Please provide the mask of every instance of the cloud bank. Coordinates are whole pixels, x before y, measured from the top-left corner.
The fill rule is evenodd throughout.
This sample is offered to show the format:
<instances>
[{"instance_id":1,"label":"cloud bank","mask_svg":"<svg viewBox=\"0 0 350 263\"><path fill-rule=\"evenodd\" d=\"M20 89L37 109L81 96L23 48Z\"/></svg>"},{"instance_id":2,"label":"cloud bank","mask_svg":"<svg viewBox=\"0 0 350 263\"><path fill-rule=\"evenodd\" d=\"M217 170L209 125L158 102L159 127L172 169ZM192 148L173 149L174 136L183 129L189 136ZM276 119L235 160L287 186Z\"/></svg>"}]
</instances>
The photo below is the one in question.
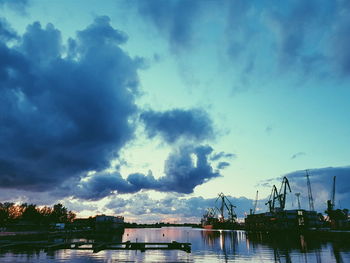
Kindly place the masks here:
<instances>
[{"instance_id":1,"label":"cloud bank","mask_svg":"<svg viewBox=\"0 0 350 263\"><path fill-rule=\"evenodd\" d=\"M205 1L196 1L176 0L166 1L156 0L154 1L137 1L133 3L141 18L157 29L160 34L169 44L173 51L190 51L196 46L192 44L195 38L199 38L195 45L200 45L207 36L202 35L198 36L199 32L207 32L200 26L215 26L218 22L216 17L219 13L221 21L224 25L224 30L220 29L220 38L225 41L216 43L226 50L226 54L236 68L241 70L242 79L246 79L248 73L265 66L261 61L267 53L271 60L269 65L277 72L283 72L297 71L318 76L326 74L335 77L343 76L348 78L350 71L350 57L348 49L349 42L350 8L347 0L339 0L335 1L323 0L317 1L313 0L307 1L299 0L282 2L274 0L268 0L264 6L258 1L231 0ZM264 52L257 50L256 45L257 41L262 44ZM207 13L212 13L216 15L214 20L211 16L203 16ZM247 63L240 63L242 58Z\"/></svg>"},{"instance_id":2,"label":"cloud bank","mask_svg":"<svg viewBox=\"0 0 350 263\"><path fill-rule=\"evenodd\" d=\"M210 207L218 207L219 205L216 201L217 197L211 198L204 198L200 196L198 197L185 198L174 194L169 194L164 198L157 200L151 198L147 193L139 193L134 195L132 199L128 200L120 198L114 198L105 206L119 214L122 213L127 212L130 217L135 217L136 219L141 215L145 215L145 222L149 216L151 221L161 220L164 219L165 221L170 218L175 218L184 222L190 222L199 223L201 218L205 212L206 209ZM244 218L245 213L249 213L249 209L253 207L253 200L242 197L238 198L230 196L227 196L231 203L238 207L234 210L239 218Z\"/></svg>"}]
</instances>

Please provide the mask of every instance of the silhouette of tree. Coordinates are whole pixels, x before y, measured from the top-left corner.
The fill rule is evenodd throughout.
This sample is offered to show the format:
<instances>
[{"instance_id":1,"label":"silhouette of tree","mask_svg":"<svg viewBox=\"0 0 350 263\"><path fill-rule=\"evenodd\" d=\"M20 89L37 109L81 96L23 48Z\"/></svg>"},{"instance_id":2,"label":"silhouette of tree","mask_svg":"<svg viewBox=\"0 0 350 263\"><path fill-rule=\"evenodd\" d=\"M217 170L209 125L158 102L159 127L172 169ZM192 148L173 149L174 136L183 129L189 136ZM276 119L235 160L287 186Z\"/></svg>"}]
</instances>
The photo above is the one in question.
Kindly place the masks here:
<instances>
[{"instance_id":1,"label":"silhouette of tree","mask_svg":"<svg viewBox=\"0 0 350 263\"><path fill-rule=\"evenodd\" d=\"M53 209L51 207L45 206L41 208L40 207L39 212L41 216L41 223L44 225L49 225L51 222L51 215L53 211Z\"/></svg>"},{"instance_id":2,"label":"silhouette of tree","mask_svg":"<svg viewBox=\"0 0 350 263\"><path fill-rule=\"evenodd\" d=\"M4 226L14 219L15 214L14 211L14 203L6 202L4 203L0 203L0 222L1 226Z\"/></svg>"},{"instance_id":3,"label":"silhouette of tree","mask_svg":"<svg viewBox=\"0 0 350 263\"><path fill-rule=\"evenodd\" d=\"M68 211L66 207L59 203L54 205L51 217L54 223L67 223L73 221L76 215L71 211Z\"/></svg>"},{"instance_id":4,"label":"silhouette of tree","mask_svg":"<svg viewBox=\"0 0 350 263\"><path fill-rule=\"evenodd\" d=\"M3 227L11 223L14 223L20 220L33 223L40 225L45 225L47 226L53 223L68 223L73 222L76 216L72 211L68 211L66 207L59 203L54 205L53 208L46 206L39 208L34 204L30 204L24 203L20 205L15 205L14 203L6 202L4 203L0 203L0 227Z\"/></svg>"},{"instance_id":5,"label":"silhouette of tree","mask_svg":"<svg viewBox=\"0 0 350 263\"><path fill-rule=\"evenodd\" d=\"M70 211L69 210L67 218L67 222L68 222L72 223L76 217L76 214L74 212Z\"/></svg>"},{"instance_id":6,"label":"silhouette of tree","mask_svg":"<svg viewBox=\"0 0 350 263\"><path fill-rule=\"evenodd\" d=\"M31 222L35 222L40 223L42 217L39 210L38 209L35 204L32 204L28 205L25 203L20 206L24 208L21 216L20 219Z\"/></svg>"}]
</instances>

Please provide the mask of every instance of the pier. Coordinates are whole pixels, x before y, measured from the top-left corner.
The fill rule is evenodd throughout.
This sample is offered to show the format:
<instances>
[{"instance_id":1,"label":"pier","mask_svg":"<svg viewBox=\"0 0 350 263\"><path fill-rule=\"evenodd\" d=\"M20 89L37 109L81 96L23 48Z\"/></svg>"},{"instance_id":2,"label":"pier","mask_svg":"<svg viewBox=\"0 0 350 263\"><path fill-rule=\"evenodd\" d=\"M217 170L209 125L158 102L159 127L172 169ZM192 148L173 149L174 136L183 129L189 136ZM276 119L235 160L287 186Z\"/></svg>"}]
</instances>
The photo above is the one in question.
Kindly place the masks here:
<instances>
[{"instance_id":1,"label":"pier","mask_svg":"<svg viewBox=\"0 0 350 263\"><path fill-rule=\"evenodd\" d=\"M81 241L74 242L66 241L59 242L39 241L2 241L0 244L0 251L15 249L42 249L47 252L49 251L61 249L87 250L91 250L93 253L97 253L103 250L139 250L144 253L147 250L180 250L189 253L191 252L191 243L184 243L173 241L169 243L163 242L132 242L128 241L124 242L103 242Z\"/></svg>"}]
</instances>

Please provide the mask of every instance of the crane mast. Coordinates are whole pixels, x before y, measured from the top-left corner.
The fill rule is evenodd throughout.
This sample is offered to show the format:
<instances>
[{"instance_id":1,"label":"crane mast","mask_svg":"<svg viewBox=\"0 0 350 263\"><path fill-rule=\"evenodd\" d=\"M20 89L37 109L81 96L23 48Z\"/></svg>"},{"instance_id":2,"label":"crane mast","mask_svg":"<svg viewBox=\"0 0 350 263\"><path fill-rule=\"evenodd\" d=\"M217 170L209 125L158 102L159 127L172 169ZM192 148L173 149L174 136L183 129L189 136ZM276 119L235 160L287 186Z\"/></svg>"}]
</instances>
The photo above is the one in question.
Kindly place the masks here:
<instances>
[{"instance_id":1,"label":"crane mast","mask_svg":"<svg viewBox=\"0 0 350 263\"><path fill-rule=\"evenodd\" d=\"M311 184L310 182L308 170L306 170L307 185L308 191L309 207L311 211L312 211L316 210L314 208L314 203L312 193Z\"/></svg>"},{"instance_id":2,"label":"crane mast","mask_svg":"<svg viewBox=\"0 0 350 263\"><path fill-rule=\"evenodd\" d=\"M333 177L333 181L332 196L332 208L336 207L335 206L335 186L336 176Z\"/></svg>"},{"instance_id":3,"label":"crane mast","mask_svg":"<svg viewBox=\"0 0 350 263\"><path fill-rule=\"evenodd\" d=\"M299 211L301 209L300 198L300 193L295 193L296 197L297 197L298 207Z\"/></svg>"},{"instance_id":4,"label":"crane mast","mask_svg":"<svg viewBox=\"0 0 350 263\"><path fill-rule=\"evenodd\" d=\"M269 200L265 204L265 205L269 205L269 212L275 212L275 205L276 199L280 198L279 197L277 189L275 185L273 185Z\"/></svg>"},{"instance_id":5,"label":"crane mast","mask_svg":"<svg viewBox=\"0 0 350 263\"><path fill-rule=\"evenodd\" d=\"M229 221L233 222L234 223L237 217L234 211L234 208L237 206L232 205L232 204L226 196L222 193L221 192L218 196L218 197L216 200L217 203L218 199L221 199L221 204L219 209L218 209L220 213L220 221L223 222L225 221L224 214L225 206L228 212Z\"/></svg>"},{"instance_id":6,"label":"crane mast","mask_svg":"<svg viewBox=\"0 0 350 263\"><path fill-rule=\"evenodd\" d=\"M255 201L254 203L253 214L255 214L257 208L258 196L258 191L257 189Z\"/></svg>"}]
</instances>

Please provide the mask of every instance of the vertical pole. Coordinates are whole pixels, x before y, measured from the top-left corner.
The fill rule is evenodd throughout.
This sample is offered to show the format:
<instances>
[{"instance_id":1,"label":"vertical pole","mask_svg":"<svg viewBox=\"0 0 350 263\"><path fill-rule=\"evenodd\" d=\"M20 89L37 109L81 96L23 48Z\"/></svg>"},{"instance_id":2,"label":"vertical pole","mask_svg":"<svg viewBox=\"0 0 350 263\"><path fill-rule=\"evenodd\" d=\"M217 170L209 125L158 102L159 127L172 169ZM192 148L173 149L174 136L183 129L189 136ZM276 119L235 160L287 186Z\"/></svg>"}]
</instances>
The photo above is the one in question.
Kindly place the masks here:
<instances>
[{"instance_id":1,"label":"vertical pole","mask_svg":"<svg viewBox=\"0 0 350 263\"><path fill-rule=\"evenodd\" d=\"M314 208L313 196L312 195L311 185L309 177L308 170L306 170L307 184L308 190L309 206L310 210L312 211L316 210Z\"/></svg>"},{"instance_id":2,"label":"vertical pole","mask_svg":"<svg viewBox=\"0 0 350 263\"><path fill-rule=\"evenodd\" d=\"M298 208L300 211L301 207L300 202L299 196L300 198L300 193L295 193L295 194L297 198L298 204Z\"/></svg>"}]
</instances>

